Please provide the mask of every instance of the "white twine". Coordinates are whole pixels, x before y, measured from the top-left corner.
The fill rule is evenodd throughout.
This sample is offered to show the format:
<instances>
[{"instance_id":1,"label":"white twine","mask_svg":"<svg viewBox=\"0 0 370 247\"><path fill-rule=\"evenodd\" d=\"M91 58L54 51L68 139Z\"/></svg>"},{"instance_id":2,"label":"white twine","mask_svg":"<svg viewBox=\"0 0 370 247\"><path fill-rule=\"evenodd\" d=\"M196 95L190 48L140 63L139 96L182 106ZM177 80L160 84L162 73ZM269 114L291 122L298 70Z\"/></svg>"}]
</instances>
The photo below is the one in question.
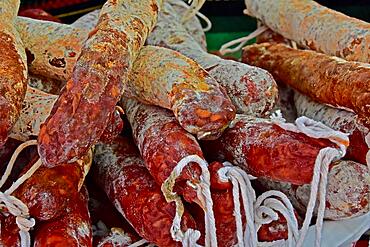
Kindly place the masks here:
<instances>
[{"instance_id":1,"label":"white twine","mask_svg":"<svg viewBox=\"0 0 370 247\"><path fill-rule=\"evenodd\" d=\"M35 220L32 218L30 218L29 211L27 205L17 198L11 195L23 182L33 175L33 174L42 164L40 158L27 172L14 182L10 188L4 192L0 192L0 207L4 207L7 208L9 213L16 217L16 223L19 229L19 233L21 242L21 247L28 247L31 245L31 241L29 231L35 224ZM18 147L13 154L2 177L0 181L0 189L8 178L15 163L16 159L22 150L29 146L33 145L37 145L37 140L31 140L25 142Z\"/></svg>"},{"instance_id":2,"label":"white twine","mask_svg":"<svg viewBox=\"0 0 370 247\"><path fill-rule=\"evenodd\" d=\"M230 53L236 52L240 50L241 48L247 44L247 42L261 34L267 30L269 28L263 25L259 27L257 27L257 29L248 35L244 37L239 38L228 42L222 45L219 51L221 55L224 55ZM233 48L229 48L235 45L237 45L237 46Z\"/></svg>"},{"instance_id":3,"label":"white twine","mask_svg":"<svg viewBox=\"0 0 370 247\"><path fill-rule=\"evenodd\" d=\"M228 162L224 162L225 167L219 169L218 174L221 181L226 182L230 180L233 186L233 190L234 214L236 221L237 232L238 246L257 246L257 232L255 229L254 218L253 205L256 200L255 192L249 180L255 178L250 176L244 171L240 168L235 166ZM240 210L239 196L241 193L246 222L247 225L244 233L243 230L241 215ZM239 195L239 188L241 192Z\"/></svg>"},{"instance_id":4,"label":"white twine","mask_svg":"<svg viewBox=\"0 0 370 247\"><path fill-rule=\"evenodd\" d=\"M212 27L212 23L208 17L203 14L198 10L196 13L196 17L197 16L206 23L206 27L204 27L201 29L205 32L208 32ZM173 5L180 5L178 6L189 8L189 6L180 0L181 1L170 1L170 4ZM182 19L182 24L186 24L193 16L192 15L189 19L184 21L184 19Z\"/></svg>"},{"instance_id":5,"label":"white twine","mask_svg":"<svg viewBox=\"0 0 370 247\"><path fill-rule=\"evenodd\" d=\"M208 247L217 246L217 241L216 228L213 207L213 203L210 190L210 175L208 169L208 163L196 155L189 155L180 160L167 179L163 183L161 188L167 202L175 202L176 206L176 211L172 226L171 227L171 232L172 238L176 241L182 242L183 246L201 246L196 243L200 236L199 230L188 229L184 234L181 229L181 219L184 209L181 199L177 194L172 191L177 177L179 177L184 167L193 162L198 164L202 171L200 178L200 184L196 185L197 189L197 195L202 205L200 205L205 211L205 246Z\"/></svg>"},{"instance_id":6,"label":"white twine","mask_svg":"<svg viewBox=\"0 0 370 247\"><path fill-rule=\"evenodd\" d=\"M181 21L183 22L181 23L185 23L195 16L199 11L206 1L207 0L188 0L188 3L192 5L189 6L189 8L184 14Z\"/></svg>"},{"instance_id":7,"label":"white twine","mask_svg":"<svg viewBox=\"0 0 370 247\"><path fill-rule=\"evenodd\" d=\"M225 167L221 168L218 172L220 179L225 182L231 181L233 188L234 216L236 221L238 246L295 246L299 247L303 245L313 213L318 195L319 197L318 215L316 222L316 233L315 246L320 246L325 207L327 179L330 163L335 160L342 158L345 154L349 141L347 135L341 132L333 130L322 124L305 117L302 117L296 120L296 125L286 123L280 112L276 112L271 118L274 123L287 130L302 133L313 138L325 138L330 140L338 145L339 149L329 147L321 149L316 157L311 185L310 197L303 225L299 231L298 227L298 223L294 213L294 209L291 203L285 194L279 191L270 190L264 193L257 198L250 182L250 178L245 171L226 162L224 163ZM260 227L264 224L268 224L278 219L278 214L275 212L280 212L286 220L288 228L288 239L269 242L258 242L257 234ZM241 193L247 225L244 234L242 238L242 224L239 199Z\"/></svg>"},{"instance_id":8,"label":"white twine","mask_svg":"<svg viewBox=\"0 0 370 247\"><path fill-rule=\"evenodd\" d=\"M315 161L313 176L311 183L310 199L307 208L304 222L300 231L300 235L296 247L302 246L311 221L317 198L317 194L319 193L319 199L318 214L316 222L316 235L315 246L320 246L323 221L325 209L325 203L327 180L330 163L345 156L346 150L349 144L349 140L348 135L340 131L336 131L321 123L313 120L304 116L296 119L295 124L287 123L280 113L282 112L278 111L274 114L272 114L271 119L273 123L284 129L298 133L302 133L313 138L325 138L338 145L339 149L329 147L321 149Z\"/></svg>"}]
</instances>

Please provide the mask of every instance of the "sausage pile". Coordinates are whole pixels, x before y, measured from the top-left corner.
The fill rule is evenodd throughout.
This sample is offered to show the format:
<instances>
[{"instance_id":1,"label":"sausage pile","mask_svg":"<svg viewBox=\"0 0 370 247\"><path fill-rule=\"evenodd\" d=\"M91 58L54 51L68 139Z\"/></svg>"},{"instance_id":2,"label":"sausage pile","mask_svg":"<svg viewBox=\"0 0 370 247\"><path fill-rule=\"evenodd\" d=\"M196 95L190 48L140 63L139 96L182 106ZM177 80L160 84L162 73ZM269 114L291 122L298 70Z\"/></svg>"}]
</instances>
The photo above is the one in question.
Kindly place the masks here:
<instances>
[{"instance_id":1,"label":"sausage pile","mask_svg":"<svg viewBox=\"0 0 370 247\"><path fill-rule=\"evenodd\" d=\"M257 43L243 48L241 61L228 60L206 52L205 32L194 14L204 1L196 1L190 7L181 0L107 0L101 9L87 14L69 26L39 10L24 12L22 17L16 15L20 4L19 0L0 1L0 175L0 246L10 247L47 246L164 246L204 246L208 247L257 246L303 246L310 225L316 228L316 242L311 246L320 246L323 221L339 221L369 214L370 170L370 24L346 16L307 0L246 1L247 13L269 28L257 38Z\"/></svg>"}]
</instances>

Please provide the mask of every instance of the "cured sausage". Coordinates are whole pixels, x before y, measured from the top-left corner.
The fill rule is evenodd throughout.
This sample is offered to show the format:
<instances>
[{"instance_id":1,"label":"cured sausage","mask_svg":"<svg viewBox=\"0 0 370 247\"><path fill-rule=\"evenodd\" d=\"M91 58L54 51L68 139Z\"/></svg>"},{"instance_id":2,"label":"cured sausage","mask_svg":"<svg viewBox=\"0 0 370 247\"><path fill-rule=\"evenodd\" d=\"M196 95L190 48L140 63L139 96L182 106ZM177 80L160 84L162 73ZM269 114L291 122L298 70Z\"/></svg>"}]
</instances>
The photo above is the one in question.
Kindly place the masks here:
<instances>
[{"instance_id":1,"label":"cured sausage","mask_svg":"<svg viewBox=\"0 0 370 247\"><path fill-rule=\"evenodd\" d=\"M229 60L222 59L217 56L205 52L202 48L192 37L179 22L174 10L169 3L164 3L163 8L159 14L157 25L147 39L147 43L151 45L163 46L177 51L192 59L208 71L210 76L217 80L225 89L235 107L238 113L249 114L259 116L268 114L274 105L277 94L277 87L275 82L269 73L262 69L237 62Z\"/></svg>"},{"instance_id":2,"label":"cured sausage","mask_svg":"<svg viewBox=\"0 0 370 247\"><path fill-rule=\"evenodd\" d=\"M27 61L30 73L33 75L40 76L64 83L71 78L72 71L77 59L81 52L82 43L88 38L88 31L83 29L76 28L70 25L33 19L24 17L18 17L16 20L16 26L21 38L23 40L27 55Z\"/></svg>"},{"instance_id":3,"label":"cured sausage","mask_svg":"<svg viewBox=\"0 0 370 247\"><path fill-rule=\"evenodd\" d=\"M26 96L20 116L18 120L14 126L9 136L17 140L24 141L37 137L39 134L41 124L46 120L50 113L54 103L56 102L58 96L49 94L28 86ZM122 131L123 127L123 122L120 115L120 112L116 109L112 115L107 126L102 135L100 139L102 141L107 141L111 140Z\"/></svg>"},{"instance_id":4,"label":"cured sausage","mask_svg":"<svg viewBox=\"0 0 370 247\"><path fill-rule=\"evenodd\" d=\"M27 85L27 76L28 72L27 67L26 56L21 39L15 28L15 20L19 8L20 2L19 0L0 1L0 50L2 51L0 55L0 146L4 145L11 129L19 117L26 91Z\"/></svg>"},{"instance_id":5,"label":"cured sausage","mask_svg":"<svg viewBox=\"0 0 370 247\"><path fill-rule=\"evenodd\" d=\"M200 21L197 17L198 16L193 16L193 17L185 22L183 22L183 26L186 30L193 38L200 45L204 51L207 51L207 45L205 31L204 31ZM180 0L169 0L168 2L175 11L178 21L182 21L182 18L187 11L188 11L190 7L184 2Z\"/></svg>"},{"instance_id":6,"label":"cured sausage","mask_svg":"<svg viewBox=\"0 0 370 247\"><path fill-rule=\"evenodd\" d=\"M127 221L116 209L107 196L103 190L102 190L91 181L87 181L86 185L88 189L89 195L89 210L93 227L93 246L105 247L123 246L127 246L132 243L138 241L140 238L135 231ZM126 240L127 245L124 244Z\"/></svg>"},{"instance_id":7,"label":"cured sausage","mask_svg":"<svg viewBox=\"0 0 370 247\"><path fill-rule=\"evenodd\" d=\"M89 212L88 209L88 194L86 188L82 187L81 191L73 198L71 198L65 208L65 213L59 218L40 223L35 232L34 247L61 247L65 246L78 247L92 247L92 230Z\"/></svg>"},{"instance_id":8,"label":"cured sausage","mask_svg":"<svg viewBox=\"0 0 370 247\"><path fill-rule=\"evenodd\" d=\"M338 161L331 166L328 176L328 181L326 199L326 206L324 215L325 219L332 220L340 220L359 216L368 212L369 208L369 183L368 183L370 176L367 167L353 161ZM306 185L296 186L289 183L276 182L259 177L258 182L263 188L268 190L272 189L279 190L288 196L295 208L303 215L306 211L310 194L310 185Z\"/></svg>"},{"instance_id":9,"label":"cured sausage","mask_svg":"<svg viewBox=\"0 0 370 247\"><path fill-rule=\"evenodd\" d=\"M90 168L92 160L91 152L82 159L70 164L64 164L53 168L49 168L42 166L14 192L14 196L16 197L26 204L32 217L42 221L53 219L63 214L70 199L76 196L84 181L86 175ZM32 166L36 159L33 159L23 170L23 174Z\"/></svg>"},{"instance_id":10,"label":"cured sausage","mask_svg":"<svg viewBox=\"0 0 370 247\"><path fill-rule=\"evenodd\" d=\"M235 108L224 91L214 79L194 61L175 51L166 48L150 46L146 46L141 50L140 54L135 61L133 68L134 73L129 76L129 80L127 84L127 89L133 97L141 102L148 104L157 105L172 110L179 123L184 129L198 137L198 139L214 139L219 137L230 122L235 116ZM146 74L141 72L146 70Z\"/></svg>"},{"instance_id":11,"label":"cured sausage","mask_svg":"<svg viewBox=\"0 0 370 247\"><path fill-rule=\"evenodd\" d=\"M369 151L369 147L366 142L366 136L369 135L369 128L365 127L359 122L358 117L355 113L340 109L335 108L322 104L315 102L307 97L295 91L294 96L294 100L297 112L300 116L306 116L315 120L319 121L332 128L349 134L350 145L348 147L346 155L346 158L359 162L366 165L366 156Z\"/></svg>"},{"instance_id":12,"label":"cured sausage","mask_svg":"<svg viewBox=\"0 0 370 247\"><path fill-rule=\"evenodd\" d=\"M84 15L79 18L74 22L71 25L77 28L88 30L90 31L91 30L95 27L98 22L100 12L100 8L96 10L92 11Z\"/></svg>"},{"instance_id":13,"label":"cured sausage","mask_svg":"<svg viewBox=\"0 0 370 247\"><path fill-rule=\"evenodd\" d=\"M180 160L190 155L197 155L202 158L203 156L201 148L195 138L181 127L171 112L162 108L142 104L134 100L122 100L123 105L132 129L133 137L139 149L148 170L158 185L162 185L169 176ZM176 179L174 191L183 196L186 201L193 202L197 197L197 193L193 186L199 183L201 170L195 163L191 163L183 169L180 177Z\"/></svg>"},{"instance_id":14,"label":"cured sausage","mask_svg":"<svg viewBox=\"0 0 370 247\"><path fill-rule=\"evenodd\" d=\"M274 31L291 40L293 40L301 46L314 50L346 59L347 60L359 61L369 63L370 59L369 47L370 45L370 24L327 8L311 0L282 0L276 1L262 0L245 0L247 9L245 13L258 19Z\"/></svg>"},{"instance_id":15,"label":"cured sausage","mask_svg":"<svg viewBox=\"0 0 370 247\"><path fill-rule=\"evenodd\" d=\"M146 169L137 149L134 144L129 138L119 136L112 144L97 144L94 158L93 175L94 181L102 187L119 212L128 220L139 235L148 241L159 246L181 246L181 244L173 240L170 233L173 218L175 215L175 207L174 203L167 203L161 192L160 188L154 181ZM185 211L182 220L182 229L185 230L190 227L194 229L195 223L191 216Z\"/></svg>"},{"instance_id":16,"label":"cured sausage","mask_svg":"<svg viewBox=\"0 0 370 247\"><path fill-rule=\"evenodd\" d=\"M72 79L68 81L55 104L49 117L41 127L38 142L38 148L41 159L45 165L52 167L65 162L71 162L84 155L91 146L97 143L105 128L121 96L133 63L145 41L146 37L151 30L155 23L161 0L150 0L123 2L124 1L108 0L102 8L98 24L85 43L80 56L73 70Z\"/></svg>"},{"instance_id":17,"label":"cured sausage","mask_svg":"<svg viewBox=\"0 0 370 247\"><path fill-rule=\"evenodd\" d=\"M0 237L0 244L1 246L10 247L16 247L21 246L21 243L19 235L19 229L16 223L16 217L12 215L8 215L4 212L0 212L0 222L1 226Z\"/></svg>"},{"instance_id":18,"label":"cured sausage","mask_svg":"<svg viewBox=\"0 0 370 247\"><path fill-rule=\"evenodd\" d=\"M337 107L343 107L348 108L354 111L359 115L359 118L365 125L370 126L370 94L369 90L370 76L370 66L354 62L350 62L334 57L312 51L304 51L291 48L282 44L269 44L265 43L261 44L248 46L243 49L243 62L264 68L272 73L275 79L290 86L300 92L318 102L328 104Z\"/></svg>"},{"instance_id":19,"label":"cured sausage","mask_svg":"<svg viewBox=\"0 0 370 247\"><path fill-rule=\"evenodd\" d=\"M274 181L288 182L299 185L310 183L313 175L313 170L316 158L319 152L322 148L334 146L329 140L323 139L317 139L298 133L286 130L266 119L260 119L238 114L231 127L225 131L221 138L213 141L203 141L201 144L204 152L209 159L222 161L226 160L246 170L250 174L257 177L262 177L270 179Z\"/></svg>"}]
</instances>

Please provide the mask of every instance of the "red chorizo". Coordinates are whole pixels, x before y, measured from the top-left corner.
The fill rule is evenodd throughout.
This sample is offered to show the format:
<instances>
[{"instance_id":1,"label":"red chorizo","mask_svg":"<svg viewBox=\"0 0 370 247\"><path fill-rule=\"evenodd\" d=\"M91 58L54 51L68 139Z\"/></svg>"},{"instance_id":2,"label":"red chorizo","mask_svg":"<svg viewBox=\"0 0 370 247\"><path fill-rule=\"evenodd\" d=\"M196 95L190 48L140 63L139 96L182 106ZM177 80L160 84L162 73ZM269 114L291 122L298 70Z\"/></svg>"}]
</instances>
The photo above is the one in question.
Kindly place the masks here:
<instances>
[{"instance_id":1,"label":"red chorizo","mask_svg":"<svg viewBox=\"0 0 370 247\"><path fill-rule=\"evenodd\" d=\"M90 36L85 43L80 56L74 68L71 80L68 81L52 110L51 114L41 128L38 140L38 148L40 156L45 165L51 167L66 162L70 162L85 154L91 146L97 143L105 128L123 91L124 86L127 81L128 74L131 70L133 62L144 43L146 37L155 23L161 0L146 0L138 2L134 1L127 3L120 1L110 0L102 7L98 25L90 34Z\"/></svg>"},{"instance_id":2,"label":"red chorizo","mask_svg":"<svg viewBox=\"0 0 370 247\"><path fill-rule=\"evenodd\" d=\"M315 120L319 121L332 128L349 134L349 138L350 142L346 155L347 158L361 163L366 165L366 156L369 151L369 147L366 143L365 137L369 134L369 128L362 125L359 121L358 117L355 113L340 109L335 108L322 104L315 102L307 97L295 91L294 100L297 111L300 116L306 116Z\"/></svg>"},{"instance_id":3,"label":"red chorizo","mask_svg":"<svg viewBox=\"0 0 370 247\"><path fill-rule=\"evenodd\" d=\"M276 181L289 182L300 185L310 183L312 178L315 161L318 154L321 149L333 145L329 140L311 138L301 133L297 133L283 129L277 125L265 119L260 119L238 114L231 127L225 131L222 137L214 141L206 141L202 142L202 148L209 158L222 161L226 160L246 170L250 174L257 177L264 177Z\"/></svg>"},{"instance_id":4,"label":"red chorizo","mask_svg":"<svg viewBox=\"0 0 370 247\"><path fill-rule=\"evenodd\" d=\"M209 75L215 79L224 87L232 102L235 106L238 113L249 114L259 116L268 114L274 105L277 94L277 87L275 82L270 74L264 70L256 67L252 67L235 61L221 59L217 56L207 53L192 37L179 22L174 10L169 3L165 3L163 9L159 14L157 25L147 40L147 44L154 45L163 46L177 51L192 59L198 63L209 72Z\"/></svg>"},{"instance_id":5,"label":"red chorizo","mask_svg":"<svg viewBox=\"0 0 370 247\"><path fill-rule=\"evenodd\" d=\"M243 62L264 68L273 74L274 78L281 82L289 85L298 91L318 102L332 105L338 107L345 107L355 111L359 116L359 118L365 125L370 126L370 93L369 89L370 77L370 67L364 64L353 62L348 62L342 59L310 51L297 50L281 44L269 44L265 43L261 44L248 46L243 49Z\"/></svg>"},{"instance_id":6,"label":"red chorizo","mask_svg":"<svg viewBox=\"0 0 370 247\"><path fill-rule=\"evenodd\" d=\"M119 247L119 240L127 240L128 243L132 243L138 241L140 238L135 231L127 221L116 209L107 196L103 190L97 186L91 181L87 181L86 185L88 189L89 195L89 210L93 227L93 246L100 246L98 247L107 246L113 247L115 246Z\"/></svg>"},{"instance_id":7,"label":"red chorizo","mask_svg":"<svg viewBox=\"0 0 370 247\"><path fill-rule=\"evenodd\" d=\"M0 1L0 48L1 52L0 57L0 146L4 145L11 129L19 117L26 91L27 85L27 69L26 56L21 39L15 28L15 20L19 8L20 2L19 0Z\"/></svg>"},{"instance_id":8,"label":"red chorizo","mask_svg":"<svg viewBox=\"0 0 370 247\"><path fill-rule=\"evenodd\" d=\"M370 55L369 51L370 43L370 24L365 22L345 15L325 7L311 0L281 0L277 1L259 0L246 0L246 14L257 18L274 31L304 47L331 55L341 57L347 60L360 61L370 63Z\"/></svg>"},{"instance_id":9,"label":"red chorizo","mask_svg":"<svg viewBox=\"0 0 370 247\"><path fill-rule=\"evenodd\" d=\"M195 135L200 139L214 139L219 137L230 122L235 116L235 108L226 94L216 81L194 61L175 51L165 48L150 46L146 46L141 51L134 64L133 69L135 73L131 73L127 84L128 90L133 97L146 104L158 105L164 108L171 109L182 127L189 132ZM146 70L146 74L141 72Z\"/></svg>"},{"instance_id":10,"label":"red chorizo","mask_svg":"<svg viewBox=\"0 0 370 247\"><path fill-rule=\"evenodd\" d=\"M47 220L54 219L62 214L69 200L77 194L83 183L86 175L89 170L92 160L91 153L80 160L76 161L71 164L64 164L53 168L49 168L42 166L14 192L14 196L16 197L26 204L29 209L30 215L38 220L46 221ZM36 160L34 158L23 170L23 174L31 167Z\"/></svg>"},{"instance_id":11,"label":"red chorizo","mask_svg":"<svg viewBox=\"0 0 370 247\"><path fill-rule=\"evenodd\" d=\"M370 187L368 182L370 177L367 167L361 164L351 161L338 161L331 166L328 176L328 181L326 199L326 204L324 218L331 220L341 220L346 218L350 218L362 215L368 212L369 206L369 191ZM288 196L294 206L301 214L305 214L310 195L310 185L306 185L296 186L289 183L276 182L259 177L258 182L263 188L268 190L272 189L281 191Z\"/></svg>"},{"instance_id":12,"label":"red chorizo","mask_svg":"<svg viewBox=\"0 0 370 247\"><path fill-rule=\"evenodd\" d=\"M159 246L181 246L181 244L173 240L170 233L173 218L175 215L175 207L174 203L167 203L161 192L160 188L154 181L146 169L137 149L132 141L128 137L119 137L111 144L100 144L96 146L94 159L93 174L94 181L104 189L110 199L118 210L131 224L140 236L152 243L154 243ZM191 216L185 211L183 216L182 225L183 230L195 227L195 223Z\"/></svg>"},{"instance_id":13,"label":"red chorizo","mask_svg":"<svg viewBox=\"0 0 370 247\"><path fill-rule=\"evenodd\" d=\"M82 190L73 198L71 198L65 208L64 214L59 218L40 223L35 232L34 247L62 247L66 246L77 247L92 247L92 230L88 207L88 194L86 188L82 186Z\"/></svg>"},{"instance_id":14,"label":"red chorizo","mask_svg":"<svg viewBox=\"0 0 370 247\"><path fill-rule=\"evenodd\" d=\"M33 138L38 136L39 134L41 124L46 120L50 113L54 103L56 102L58 96L49 94L28 86L27 91L22 111L18 120L14 126L9 136L13 138L21 141L25 141ZM111 116L107 125L100 139L102 141L107 141L111 140L121 132L123 128L123 121L117 108Z\"/></svg>"},{"instance_id":15,"label":"red chorizo","mask_svg":"<svg viewBox=\"0 0 370 247\"><path fill-rule=\"evenodd\" d=\"M171 112L162 108L142 104L134 100L122 100L129 121L131 126L134 139L140 151L146 166L156 182L160 185L168 178L173 170L180 160L190 155L197 155L202 158L203 156L201 148L195 138L181 127ZM196 164L192 163L184 169L179 178L177 178L174 191L183 196L185 200L192 202L196 200L197 194L196 190L189 183L195 185L199 183L200 179L200 169Z\"/></svg>"},{"instance_id":16,"label":"red chorizo","mask_svg":"<svg viewBox=\"0 0 370 247\"><path fill-rule=\"evenodd\" d=\"M9 247L17 247L21 246L21 243L19 235L19 229L16 223L16 217L12 215L4 215L4 213L0 211L0 223L1 227L0 234L0 246Z\"/></svg>"}]
</instances>

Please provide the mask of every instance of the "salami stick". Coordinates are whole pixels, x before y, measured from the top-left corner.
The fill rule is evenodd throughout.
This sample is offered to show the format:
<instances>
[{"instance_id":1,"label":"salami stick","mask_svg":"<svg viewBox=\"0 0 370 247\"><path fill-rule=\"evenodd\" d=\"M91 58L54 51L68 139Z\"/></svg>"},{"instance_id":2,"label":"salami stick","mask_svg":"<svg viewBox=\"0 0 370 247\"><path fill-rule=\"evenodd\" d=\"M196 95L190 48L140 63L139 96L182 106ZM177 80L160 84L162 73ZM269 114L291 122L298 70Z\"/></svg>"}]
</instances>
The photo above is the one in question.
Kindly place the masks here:
<instances>
[{"instance_id":1,"label":"salami stick","mask_svg":"<svg viewBox=\"0 0 370 247\"><path fill-rule=\"evenodd\" d=\"M19 229L16 223L16 217L12 215L8 216L4 216L4 214L0 212L0 222L1 226L0 237L0 246L10 247L14 247L21 246L21 243L19 235Z\"/></svg>"},{"instance_id":2,"label":"salami stick","mask_svg":"<svg viewBox=\"0 0 370 247\"><path fill-rule=\"evenodd\" d=\"M86 153L88 149L98 141L104 130L114 110L116 104L120 98L133 62L145 41L146 37L154 25L161 0L150 0L123 2L110 0L103 6L97 27L90 35L83 48L80 56L74 68L72 77L62 91L49 117L41 128L38 140L40 157L46 165L51 167L67 161L72 161Z\"/></svg>"},{"instance_id":3,"label":"salami stick","mask_svg":"<svg viewBox=\"0 0 370 247\"><path fill-rule=\"evenodd\" d=\"M174 241L171 236L170 231L172 220L175 215L175 205L172 203L167 203L161 192L160 188L154 181L146 169L144 163L139 154L133 142L127 137L118 137L112 144L106 145L101 144L97 145L94 158L93 177L95 182L101 186L105 191L118 210L131 224L140 236L152 243L154 243L159 246L182 246ZM181 227L185 230L189 227L194 228L195 223L191 216L185 211Z\"/></svg>"},{"instance_id":4,"label":"salami stick","mask_svg":"<svg viewBox=\"0 0 370 247\"><path fill-rule=\"evenodd\" d=\"M79 18L74 22L71 25L74 27L87 30L91 30L95 27L98 22L100 12L100 8L96 10L92 11L84 15Z\"/></svg>"},{"instance_id":5,"label":"salami stick","mask_svg":"<svg viewBox=\"0 0 370 247\"><path fill-rule=\"evenodd\" d=\"M202 151L198 143L194 137L183 129L178 123L176 119L171 112L161 108L142 104L134 100L122 101L129 121L131 125L134 139L139 149L148 170L159 186L168 178L175 167L182 158L191 155L196 155L203 157ZM199 183L200 179L200 168L195 164L191 164L185 168L180 177L176 181L175 191L179 194L183 195L184 199L190 202L196 200L197 194L196 190L189 183L194 185Z\"/></svg>"},{"instance_id":6,"label":"salami stick","mask_svg":"<svg viewBox=\"0 0 370 247\"><path fill-rule=\"evenodd\" d=\"M212 159L223 161L227 160L244 169L250 174L257 177L264 177L275 181L290 182L298 185L310 183L312 178L314 164L320 149L333 145L328 140L311 138L301 133L297 133L283 129L277 125L268 120L249 117L247 116L237 115L232 127L226 130L220 139L213 141L206 141L202 142L203 151Z\"/></svg>"},{"instance_id":7,"label":"salami stick","mask_svg":"<svg viewBox=\"0 0 370 247\"><path fill-rule=\"evenodd\" d=\"M281 44L266 44L253 45L243 48L243 61L266 69L272 73L275 78L283 83L287 84L298 91L321 103L329 104L338 107L343 107L348 108L354 111L358 114L361 121L366 125L370 125L370 89L369 85L370 81L370 67L364 64L352 62L348 62L341 59L310 51L297 50Z\"/></svg>"},{"instance_id":8,"label":"salami stick","mask_svg":"<svg viewBox=\"0 0 370 247\"><path fill-rule=\"evenodd\" d=\"M205 51L207 51L206 35L200 22L196 15L195 15L190 19L188 20L184 23L183 21L183 26L187 31L193 38L202 48ZM168 1L167 1L175 11L177 16L178 21L182 21L182 18L187 11L189 10L190 6L185 3L184 1L178 0L170 0Z\"/></svg>"},{"instance_id":9,"label":"salami stick","mask_svg":"<svg viewBox=\"0 0 370 247\"><path fill-rule=\"evenodd\" d=\"M65 207L70 199L74 197L83 184L86 175L90 168L92 160L92 156L91 153L82 159L70 164L66 164L53 168L49 168L42 166L27 180L14 192L15 196L27 205L31 216L42 221L54 219L64 213ZM28 171L35 161L33 160L24 168L24 172Z\"/></svg>"},{"instance_id":10,"label":"salami stick","mask_svg":"<svg viewBox=\"0 0 370 247\"><path fill-rule=\"evenodd\" d=\"M355 113L340 109L335 108L322 104L313 101L307 97L295 91L294 100L297 111L300 116L306 116L315 120L319 121L332 128L349 134L350 145L347 150L347 158L361 163L366 165L366 155L369 151L369 147L366 143L365 137L369 134L369 129L364 126L359 122L358 117Z\"/></svg>"},{"instance_id":11,"label":"salami stick","mask_svg":"<svg viewBox=\"0 0 370 247\"><path fill-rule=\"evenodd\" d=\"M274 31L295 42L304 47L348 60L359 61L369 63L370 59L369 47L370 45L370 24L348 16L322 6L311 0L282 0L276 1L262 0L246 0L246 13L257 18Z\"/></svg>"},{"instance_id":12,"label":"salami stick","mask_svg":"<svg viewBox=\"0 0 370 247\"><path fill-rule=\"evenodd\" d=\"M20 116L18 120L12 129L10 136L11 137L17 140L24 141L31 139L38 136L39 134L41 124L46 120L50 113L54 103L56 102L58 96L49 94L28 86L26 96ZM123 122L117 109L111 117L109 122L101 137L101 140L107 141L111 140L120 133L123 127Z\"/></svg>"},{"instance_id":13,"label":"salami stick","mask_svg":"<svg viewBox=\"0 0 370 247\"><path fill-rule=\"evenodd\" d=\"M165 48L150 46L146 46L141 51L133 66L133 73L129 76L128 89L135 98L143 103L157 105L172 110L180 124L184 129L191 133L196 135L199 139L214 139L219 137L232 119L235 117L235 108L226 94L216 81L194 61L186 57L175 51ZM146 71L145 75L141 71Z\"/></svg>"},{"instance_id":14,"label":"salami stick","mask_svg":"<svg viewBox=\"0 0 370 247\"><path fill-rule=\"evenodd\" d=\"M340 161L332 164L328 177L328 181L326 199L325 218L331 220L343 220L341 219L356 217L368 212L369 208L369 180L370 176L366 166L352 161ZM275 182L267 179L259 178L258 183L262 185L265 189L271 189L280 190L288 196L293 204L303 215L306 211L309 198L310 190L310 185L295 186L289 183Z\"/></svg>"},{"instance_id":15,"label":"salami stick","mask_svg":"<svg viewBox=\"0 0 370 247\"><path fill-rule=\"evenodd\" d=\"M24 17L18 17L16 22L17 29L24 43L27 54L27 60L30 73L55 80L64 82L70 79L74 65L81 51L82 42L87 39L88 33L86 30L75 28L69 25L58 23L33 19Z\"/></svg>"},{"instance_id":16,"label":"salami stick","mask_svg":"<svg viewBox=\"0 0 370 247\"><path fill-rule=\"evenodd\" d=\"M103 190L90 181L87 181L86 185L88 189L89 195L89 211L91 216L91 220L93 225L93 246L106 247L122 246L127 246L139 240L140 238L135 231L127 221L116 209L107 196Z\"/></svg>"},{"instance_id":17,"label":"salami stick","mask_svg":"<svg viewBox=\"0 0 370 247\"><path fill-rule=\"evenodd\" d=\"M15 28L15 19L19 8L20 2L19 0L0 1L0 47L1 51L0 58L0 146L4 145L7 139L9 133L19 116L24 98L26 93L27 83L27 67L25 51L21 40L18 33Z\"/></svg>"},{"instance_id":18,"label":"salami stick","mask_svg":"<svg viewBox=\"0 0 370 247\"><path fill-rule=\"evenodd\" d=\"M271 75L262 69L236 62L222 59L217 56L209 54L203 50L200 46L177 20L175 11L170 4L165 3L163 9L159 14L157 25L151 34L148 38L147 43L153 45L164 46L179 52L194 60L209 72L210 76L216 79L225 89L231 100L235 106L238 113L250 114L260 116L268 113L274 105L277 94L276 84Z\"/></svg>"},{"instance_id":19,"label":"salami stick","mask_svg":"<svg viewBox=\"0 0 370 247\"><path fill-rule=\"evenodd\" d=\"M89 212L88 209L88 194L86 188L82 186L82 190L73 198L69 201L65 209L65 214L56 219L41 223L35 232L34 247L74 246L85 247L92 247L92 230Z\"/></svg>"}]
</instances>

